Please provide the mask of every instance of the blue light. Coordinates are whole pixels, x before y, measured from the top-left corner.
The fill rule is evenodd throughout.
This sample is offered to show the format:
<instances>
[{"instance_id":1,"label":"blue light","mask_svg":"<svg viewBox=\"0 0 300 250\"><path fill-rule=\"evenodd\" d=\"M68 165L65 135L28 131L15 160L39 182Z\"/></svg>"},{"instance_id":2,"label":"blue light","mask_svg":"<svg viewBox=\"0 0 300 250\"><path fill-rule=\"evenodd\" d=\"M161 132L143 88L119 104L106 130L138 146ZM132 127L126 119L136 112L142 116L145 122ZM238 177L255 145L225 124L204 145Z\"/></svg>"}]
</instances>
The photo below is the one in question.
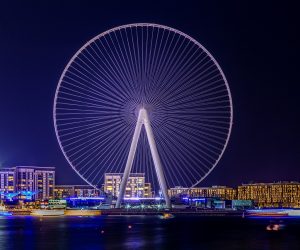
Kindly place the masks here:
<instances>
[{"instance_id":1,"label":"blue light","mask_svg":"<svg viewBox=\"0 0 300 250\"><path fill-rule=\"evenodd\" d=\"M205 201L207 199L203 198L195 198L197 199L192 199L192 201Z\"/></svg>"},{"instance_id":2,"label":"blue light","mask_svg":"<svg viewBox=\"0 0 300 250\"><path fill-rule=\"evenodd\" d=\"M71 201L76 200L103 200L106 198L102 197L69 197L71 198L66 198L66 200L73 200Z\"/></svg>"}]
</instances>

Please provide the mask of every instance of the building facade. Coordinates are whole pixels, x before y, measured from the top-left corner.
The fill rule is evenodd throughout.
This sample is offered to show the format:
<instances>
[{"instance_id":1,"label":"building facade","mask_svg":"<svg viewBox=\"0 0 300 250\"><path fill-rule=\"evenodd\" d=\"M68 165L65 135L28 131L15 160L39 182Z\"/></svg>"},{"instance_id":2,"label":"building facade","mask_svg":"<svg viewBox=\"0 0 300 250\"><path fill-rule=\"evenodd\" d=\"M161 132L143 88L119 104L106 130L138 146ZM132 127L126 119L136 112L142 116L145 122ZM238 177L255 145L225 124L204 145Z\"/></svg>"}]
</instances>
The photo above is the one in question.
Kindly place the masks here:
<instances>
[{"instance_id":1,"label":"building facade","mask_svg":"<svg viewBox=\"0 0 300 250\"><path fill-rule=\"evenodd\" d=\"M151 198L152 196L151 184L149 183L145 183L145 174L143 173L131 173L129 176L125 190L124 198L129 198L137 197L141 198ZM104 192L113 196L116 197L120 194L119 193L121 182L123 175L123 173L106 173L104 177Z\"/></svg>"},{"instance_id":2,"label":"building facade","mask_svg":"<svg viewBox=\"0 0 300 250\"><path fill-rule=\"evenodd\" d=\"M238 200L253 200L256 205L257 206L262 208L266 207L271 207L278 208L280 207L287 208L291 207L296 208L300 207L300 182L280 182L276 183L262 183L244 184L238 187Z\"/></svg>"},{"instance_id":3,"label":"building facade","mask_svg":"<svg viewBox=\"0 0 300 250\"><path fill-rule=\"evenodd\" d=\"M74 197L97 197L100 195L100 191L88 185L56 185L54 191L54 195L55 199L62 199Z\"/></svg>"},{"instance_id":4,"label":"building facade","mask_svg":"<svg viewBox=\"0 0 300 250\"><path fill-rule=\"evenodd\" d=\"M210 187L200 187L188 188L180 187L170 188L168 191L170 197L175 197L181 195L185 195L191 197L197 197L216 198L220 198L226 200L231 200L236 199L237 195L237 193L236 189L230 187L222 186L214 186Z\"/></svg>"},{"instance_id":5,"label":"building facade","mask_svg":"<svg viewBox=\"0 0 300 250\"><path fill-rule=\"evenodd\" d=\"M0 193L1 199L3 199L5 198L4 194L7 193L14 193L16 189L16 180L15 171L9 168L5 168L0 170Z\"/></svg>"},{"instance_id":6,"label":"building facade","mask_svg":"<svg viewBox=\"0 0 300 250\"><path fill-rule=\"evenodd\" d=\"M22 200L27 199L44 200L53 199L54 195L55 176L55 167L23 166L17 166L15 167L0 169L1 191L5 194L13 193L17 193L17 197Z\"/></svg>"}]
</instances>

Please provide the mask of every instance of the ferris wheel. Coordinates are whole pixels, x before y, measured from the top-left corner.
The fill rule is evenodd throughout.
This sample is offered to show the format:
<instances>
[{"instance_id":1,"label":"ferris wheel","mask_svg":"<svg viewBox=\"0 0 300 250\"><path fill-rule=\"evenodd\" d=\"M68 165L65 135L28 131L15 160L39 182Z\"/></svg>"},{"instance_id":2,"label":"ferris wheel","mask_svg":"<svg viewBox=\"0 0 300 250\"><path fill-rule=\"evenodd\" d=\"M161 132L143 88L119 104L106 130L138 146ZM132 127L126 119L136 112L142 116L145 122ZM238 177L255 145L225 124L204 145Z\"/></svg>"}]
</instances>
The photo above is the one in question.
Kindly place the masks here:
<instances>
[{"instance_id":1,"label":"ferris wheel","mask_svg":"<svg viewBox=\"0 0 300 250\"><path fill-rule=\"evenodd\" d=\"M213 57L199 42L180 31L163 25L144 23L138 23L116 27L100 34L84 44L71 59L65 68L60 78L55 95L53 114L56 135L61 149L68 162L81 178L91 185L97 188L103 183L105 173L124 173L121 186L120 197L130 173L145 173L146 181L152 184L153 188L160 188L166 198L166 189L177 186L192 187L197 185L214 169L224 152L231 133L233 112L231 95L227 81L219 65Z\"/></svg>"}]
</instances>

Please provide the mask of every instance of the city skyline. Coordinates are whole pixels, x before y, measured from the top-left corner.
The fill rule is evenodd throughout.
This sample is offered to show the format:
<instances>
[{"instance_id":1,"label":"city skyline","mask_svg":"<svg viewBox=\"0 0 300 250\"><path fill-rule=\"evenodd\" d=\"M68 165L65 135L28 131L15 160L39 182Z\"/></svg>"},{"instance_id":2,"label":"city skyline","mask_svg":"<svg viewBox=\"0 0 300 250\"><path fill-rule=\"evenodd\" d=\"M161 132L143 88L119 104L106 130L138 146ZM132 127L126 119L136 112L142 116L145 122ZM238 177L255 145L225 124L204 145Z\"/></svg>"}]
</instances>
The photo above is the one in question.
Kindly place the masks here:
<instances>
[{"instance_id":1,"label":"city skyline","mask_svg":"<svg viewBox=\"0 0 300 250\"><path fill-rule=\"evenodd\" d=\"M220 249L228 250L239 249L298 249L300 244L300 135L299 81L300 27L298 3L266 1L172 1L168 0L138 1L84 1L80 0L46 1L17 1L0 1L0 207L1 249Z\"/></svg>"},{"instance_id":2,"label":"city skyline","mask_svg":"<svg viewBox=\"0 0 300 250\"><path fill-rule=\"evenodd\" d=\"M233 94L234 109L234 123L232 136L226 152L218 165L201 185L232 185L253 180L259 181L296 180L299 175L299 143L297 129L299 122L299 111L295 102L297 95L296 77L295 73L297 44L298 39L295 35L296 26L288 12L281 12L282 6L262 4L259 8L245 4L225 4L218 7L224 11L214 13L215 5L207 3L197 8L186 7L176 3L176 8L182 11L177 12L166 4L161 4L161 9L170 11L157 12L155 16L144 9L137 14L133 8L125 8L129 13L138 15L134 19L161 23L181 29L201 42L214 54L224 70L227 77ZM31 165L57 165L58 181L62 183L83 183L70 168L61 153L57 144L51 118L53 98L58 79L67 61L82 43L100 32L120 24L133 22L131 18L120 10L111 5L110 12L96 12L101 10L98 5L81 6L76 3L72 6L73 13L82 14L77 16L69 13L69 22L58 24L64 17L66 5L61 4L60 8L50 4L36 5L24 12L20 9L14 9L14 4L2 5L7 10L2 17L1 35L2 39L0 66L3 70L0 79L1 83L0 110L3 118L0 131L0 162L3 167L22 164ZM58 16L47 14L49 9ZM278 13L283 17L279 20L275 18ZM226 32L233 36L223 36ZM149 10L153 10L154 6L149 6ZM252 14L257 19L251 20ZM210 29L205 25L210 22ZM289 64L281 63L288 60ZM207 13L201 10L208 9Z\"/></svg>"}]
</instances>

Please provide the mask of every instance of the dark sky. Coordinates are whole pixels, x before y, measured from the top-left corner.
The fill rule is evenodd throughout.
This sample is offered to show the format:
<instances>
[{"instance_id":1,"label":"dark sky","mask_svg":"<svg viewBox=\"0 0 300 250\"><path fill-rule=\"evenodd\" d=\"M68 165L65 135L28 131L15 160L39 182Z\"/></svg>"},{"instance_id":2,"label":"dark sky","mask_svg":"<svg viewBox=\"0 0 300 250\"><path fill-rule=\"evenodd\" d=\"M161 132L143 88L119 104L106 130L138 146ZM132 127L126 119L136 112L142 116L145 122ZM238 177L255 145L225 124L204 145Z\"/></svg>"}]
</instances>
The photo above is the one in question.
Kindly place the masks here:
<instances>
[{"instance_id":1,"label":"dark sky","mask_svg":"<svg viewBox=\"0 0 300 250\"><path fill-rule=\"evenodd\" d=\"M300 180L300 110L299 106L300 88L299 65L300 55L299 20L296 6L262 1L197 1L193 2L185 1L134 1L104 1L1 1L0 6L0 162L1 166L26 165L57 166L57 183L83 183L68 165L61 152L55 136L52 117L53 100L58 80L65 66L73 54L87 41L96 35L110 28L124 24L138 22L153 22L173 27L182 31L193 37L206 47L218 61L226 76L232 92L234 111L234 122L232 134L227 150L218 165L201 185L235 185L252 181Z\"/></svg>"}]
</instances>

